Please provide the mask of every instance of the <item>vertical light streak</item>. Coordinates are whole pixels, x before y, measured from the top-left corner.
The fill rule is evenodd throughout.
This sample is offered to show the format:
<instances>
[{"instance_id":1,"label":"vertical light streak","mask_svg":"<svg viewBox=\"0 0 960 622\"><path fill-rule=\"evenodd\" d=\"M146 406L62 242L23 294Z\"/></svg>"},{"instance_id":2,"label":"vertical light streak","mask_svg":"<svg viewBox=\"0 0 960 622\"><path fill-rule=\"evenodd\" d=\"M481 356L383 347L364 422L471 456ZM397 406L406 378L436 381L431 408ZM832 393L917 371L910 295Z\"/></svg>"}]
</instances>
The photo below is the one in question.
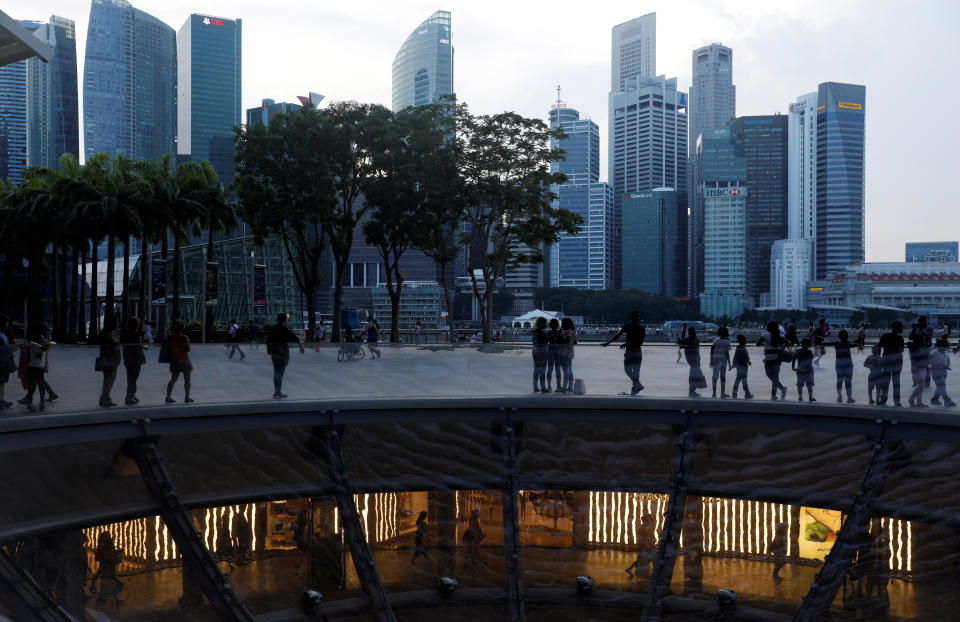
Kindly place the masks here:
<instances>
[{"instance_id":1,"label":"vertical light streak","mask_svg":"<svg viewBox=\"0 0 960 622\"><path fill-rule=\"evenodd\" d=\"M257 549L256 535L257 533L256 522L256 518L257 502L250 505L249 525L250 525L252 535L251 544L252 551L255 552Z\"/></svg>"},{"instance_id":2,"label":"vertical light streak","mask_svg":"<svg viewBox=\"0 0 960 622\"><path fill-rule=\"evenodd\" d=\"M895 569L895 559L894 532L894 522L892 519L888 521L889 536L888 540L889 550L889 565L890 569Z\"/></svg>"},{"instance_id":3,"label":"vertical light streak","mask_svg":"<svg viewBox=\"0 0 960 622\"><path fill-rule=\"evenodd\" d=\"M594 494L593 490L588 492L589 500L589 519L588 528L589 540L592 542L596 541L595 533L594 528L594 515L595 509Z\"/></svg>"},{"instance_id":4,"label":"vertical light streak","mask_svg":"<svg viewBox=\"0 0 960 622\"><path fill-rule=\"evenodd\" d=\"M907 523L907 565L906 569L908 572L912 572L912 526L909 520Z\"/></svg>"},{"instance_id":5,"label":"vertical light streak","mask_svg":"<svg viewBox=\"0 0 960 622\"><path fill-rule=\"evenodd\" d=\"M729 519L730 517L728 499L724 499L723 502L724 509L723 514L723 549L728 551L730 547L729 542L729 531L728 527L730 523Z\"/></svg>"},{"instance_id":6,"label":"vertical light streak","mask_svg":"<svg viewBox=\"0 0 960 622\"><path fill-rule=\"evenodd\" d=\"M902 554L904 546L903 537L903 520L897 520L898 534L897 561L897 569L902 571L904 567Z\"/></svg>"},{"instance_id":7,"label":"vertical light streak","mask_svg":"<svg viewBox=\"0 0 960 622\"><path fill-rule=\"evenodd\" d=\"M602 541L607 543L608 539L607 537L608 501L608 493L604 492L603 495L602 526Z\"/></svg>"},{"instance_id":8,"label":"vertical light streak","mask_svg":"<svg viewBox=\"0 0 960 622\"><path fill-rule=\"evenodd\" d=\"M160 561L161 541L161 530L160 532L161 524L161 520L159 515L155 517L154 533L155 545L154 557L154 561Z\"/></svg>"}]
</instances>

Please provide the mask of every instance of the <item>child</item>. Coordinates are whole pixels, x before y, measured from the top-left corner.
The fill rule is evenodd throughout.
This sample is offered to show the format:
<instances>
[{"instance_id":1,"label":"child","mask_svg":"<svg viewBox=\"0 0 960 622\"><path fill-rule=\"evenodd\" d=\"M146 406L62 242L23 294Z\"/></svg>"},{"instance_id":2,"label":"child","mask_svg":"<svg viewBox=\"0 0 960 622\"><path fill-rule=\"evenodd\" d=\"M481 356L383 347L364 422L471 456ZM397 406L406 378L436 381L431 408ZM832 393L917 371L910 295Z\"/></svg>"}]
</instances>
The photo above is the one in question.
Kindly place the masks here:
<instances>
[{"instance_id":1,"label":"child","mask_svg":"<svg viewBox=\"0 0 960 622\"><path fill-rule=\"evenodd\" d=\"M836 354L835 362L837 398L837 403L842 403L842 386L846 385L847 403L855 403L852 393L853 362L851 352L853 345L848 341L849 335L846 330L842 330L838 333L839 341L825 344L834 346Z\"/></svg>"},{"instance_id":2,"label":"child","mask_svg":"<svg viewBox=\"0 0 960 622\"><path fill-rule=\"evenodd\" d=\"M925 408L928 406L922 402L923 390L926 380L927 368L929 357L929 348L923 335L918 332L911 335L908 346L913 384L913 388L908 401L911 407L916 408Z\"/></svg>"},{"instance_id":3,"label":"child","mask_svg":"<svg viewBox=\"0 0 960 622\"><path fill-rule=\"evenodd\" d=\"M29 412L37 412L32 402L35 391L39 393L39 411L44 412L47 391L43 376L48 370L48 352L50 344L46 325L42 323L31 323L27 347L28 359L26 373L27 373L28 393L24 399Z\"/></svg>"},{"instance_id":4,"label":"child","mask_svg":"<svg viewBox=\"0 0 960 622\"><path fill-rule=\"evenodd\" d=\"M736 377L734 381L732 394L733 398L737 398L738 388L742 382L745 399L752 399L753 395L750 392L747 384L748 366L752 365L747 348L745 335L739 334L737 337L737 347L735 351L731 368L735 368L737 373Z\"/></svg>"},{"instance_id":5,"label":"child","mask_svg":"<svg viewBox=\"0 0 960 622\"><path fill-rule=\"evenodd\" d=\"M808 398L810 402L816 401L812 394L812 389L814 385L813 358L813 353L810 348L811 342L809 338L804 338L801 342L801 347L796 351L794 359L792 363L792 369L796 372L797 378L798 400L803 402L803 387L807 386Z\"/></svg>"},{"instance_id":6,"label":"child","mask_svg":"<svg viewBox=\"0 0 960 622\"><path fill-rule=\"evenodd\" d=\"M689 366L689 372L688 379L689 387L688 396L692 398L701 397L695 390L706 388L707 384L701 369L701 359L699 351L699 341L696 335L696 331L693 327L687 328L687 336L683 341L683 345L685 357Z\"/></svg>"},{"instance_id":7,"label":"child","mask_svg":"<svg viewBox=\"0 0 960 622\"><path fill-rule=\"evenodd\" d=\"M716 391L718 377L721 385L721 398L728 398L725 388L726 382L726 372L731 363L729 352L731 345L728 339L729 333L727 327L720 327L717 332L718 338L711 344L711 354L710 365L712 369L712 398L718 397Z\"/></svg>"},{"instance_id":8,"label":"child","mask_svg":"<svg viewBox=\"0 0 960 622\"><path fill-rule=\"evenodd\" d=\"M946 380L947 372L950 368L950 363L948 351L949 347L949 341L942 337L937 339L936 346L929 358L930 368L930 372L932 379L936 386L934 394L929 403L939 405L941 397L943 398L943 406L948 407L955 406L955 402L947 395L946 388Z\"/></svg>"},{"instance_id":9,"label":"child","mask_svg":"<svg viewBox=\"0 0 960 622\"><path fill-rule=\"evenodd\" d=\"M863 365L869 370L868 377L868 395L870 404L875 404L874 393L876 388L877 399L879 399L879 386L880 380L883 374L883 369L881 363L881 348L878 344L872 347L872 354L865 359Z\"/></svg>"}]
</instances>

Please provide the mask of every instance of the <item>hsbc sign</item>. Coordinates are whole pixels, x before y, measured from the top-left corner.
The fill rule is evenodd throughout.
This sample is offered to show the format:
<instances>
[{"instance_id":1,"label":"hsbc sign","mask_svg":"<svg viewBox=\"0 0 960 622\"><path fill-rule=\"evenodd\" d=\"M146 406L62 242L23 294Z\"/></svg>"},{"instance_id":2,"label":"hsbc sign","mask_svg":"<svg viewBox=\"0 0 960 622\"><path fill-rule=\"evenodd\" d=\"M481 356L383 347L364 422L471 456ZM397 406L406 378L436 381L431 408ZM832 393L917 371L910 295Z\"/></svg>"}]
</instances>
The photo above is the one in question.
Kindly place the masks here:
<instances>
[{"instance_id":1,"label":"hsbc sign","mask_svg":"<svg viewBox=\"0 0 960 622\"><path fill-rule=\"evenodd\" d=\"M747 188L743 187L732 187L730 188L705 188L705 196L709 198L722 197L730 197L747 196Z\"/></svg>"}]
</instances>

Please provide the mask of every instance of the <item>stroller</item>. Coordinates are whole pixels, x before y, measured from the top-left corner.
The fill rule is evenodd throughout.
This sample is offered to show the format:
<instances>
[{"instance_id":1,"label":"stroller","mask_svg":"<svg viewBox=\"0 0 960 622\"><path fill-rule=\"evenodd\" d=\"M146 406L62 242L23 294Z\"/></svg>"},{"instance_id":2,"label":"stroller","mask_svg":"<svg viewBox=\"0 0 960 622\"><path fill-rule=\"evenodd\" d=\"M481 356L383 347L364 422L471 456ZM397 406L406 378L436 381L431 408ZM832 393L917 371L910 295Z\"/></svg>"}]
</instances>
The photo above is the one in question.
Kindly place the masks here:
<instances>
[{"instance_id":1,"label":"stroller","mask_svg":"<svg viewBox=\"0 0 960 622\"><path fill-rule=\"evenodd\" d=\"M345 341L338 349L337 353L338 357L338 362L347 361L359 360L364 358L365 354L362 343L358 341Z\"/></svg>"}]
</instances>

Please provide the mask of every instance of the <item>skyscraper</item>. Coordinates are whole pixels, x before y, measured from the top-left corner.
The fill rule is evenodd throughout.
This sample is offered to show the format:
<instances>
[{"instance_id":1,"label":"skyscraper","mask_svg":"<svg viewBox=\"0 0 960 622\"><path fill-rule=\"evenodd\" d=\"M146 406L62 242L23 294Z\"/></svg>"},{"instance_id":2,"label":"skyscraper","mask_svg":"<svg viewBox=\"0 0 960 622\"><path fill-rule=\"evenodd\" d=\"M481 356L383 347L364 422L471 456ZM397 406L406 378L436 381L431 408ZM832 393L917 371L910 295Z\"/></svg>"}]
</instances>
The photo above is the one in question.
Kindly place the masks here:
<instances>
[{"instance_id":1,"label":"skyscraper","mask_svg":"<svg viewBox=\"0 0 960 622\"><path fill-rule=\"evenodd\" d=\"M233 128L241 124L241 61L242 21L197 14L191 14L176 35L178 84L177 135L177 152L180 157L197 162L209 161L224 185L235 179Z\"/></svg>"},{"instance_id":2,"label":"skyscraper","mask_svg":"<svg viewBox=\"0 0 960 622\"><path fill-rule=\"evenodd\" d=\"M0 67L0 180L20 183L26 163L26 61L22 60ZM19 23L31 30L27 22Z\"/></svg>"},{"instance_id":3,"label":"skyscraper","mask_svg":"<svg viewBox=\"0 0 960 622\"><path fill-rule=\"evenodd\" d=\"M756 301L761 300L761 294L769 292L770 274L770 255L773 241L787 238L787 118L781 115L739 117L733 126L736 142L742 146L747 168L746 184L749 189L747 200L747 293Z\"/></svg>"},{"instance_id":4,"label":"skyscraper","mask_svg":"<svg viewBox=\"0 0 960 622\"><path fill-rule=\"evenodd\" d=\"M302 108L302 104L284 103L277 103L272 99L263 99L260 107L246 109L246 125L252 125L255 123L262 123L265 125L269 125L271 119L278 114L286 114L294 112Z\"/></svg>"},{"instance_id":5,"label":"skyscraper","mask_svg":"<svg viewBox=\"0 0 960 622\"><path fill-rule=\"evenodd\" d=\"M667 296L681 296L686 290L686 206L677 200L684 193L673 188L658 188L653 190L629 193L622 198L622 225L623 229L622 260L623 269L622 284L623 289L636 288L651 294Z\"/></svg>"},{"instance_id":6,"label":"skyscraper","mask_svg":"<svg viewBox=\"0 0 960 622\"><path fill-rule=\"evenodd\" d=\"M627 234L622 228L622 205L624 194L669 187L678 191L677 204L685 213L687 208L686 181L687 95L677 90L677 79L660 76L655 78L631 77L624 80L624 90L609 94L609 117L611 125L608 138L608 179L614 194L614 287L622 287L622 277L629 267L621 265L624 255L621 251L621 246L628 243L621 238Z\"/></svg>"},{"instance_id":7,"label":"skyscraper","mask_svg":"<svg viewBox=\"0 0 960 622\"><path fill-rule=\"evenodd\" d=\"M79 124L76 43L75 26L72 20L52 15L48 23L39 24L34 34L54 49L54 56L48 64L37 58L26 60L26 153L28 166L41 166L55 168L62 154L70 154L79 160Z\"/></svg>"},{"instance_id":8,"label":"skyscraper","mask_svg":"<svg viewBox=\"0 0 960 622\"><path fill-rule=\"evenodd\" d=\"M830 274L842 272L850 265L864 263L864 204L865 86L827 82L819 84L817 112L817 202L816 274L818 279L825 278Z\"/></svg>"},{"instance_id":9,"label":"skyscraper","mask_svg":"<svg viewBox=\"0 0 960 622\"><path fill-rule=\"evenodd\" d=\"M441 95L454 93L453 86L453 57L454 53L451 36L451 13L447 11L437 11L418 26L406 39L395 56L392 67L392 107L395 112L407 107L422 105L438 101Z\"/></svg>"},{"instance_id":10,"label":"skyscraper","mask_svg":"<svg viewBox=\"0 0 960 622\"><path fill-rule=\"evenodd\" d=\"M131 158L151 160L176 149L177 135L177 59L176 36L173 29L158 19L134 7L126 0L93 0L88 27L83 84L84 112L84 152L87 158L96 153L121 154Z\"/></svg>"},{"instance_id":11,"label":"skyscraper","mask_svg":"<svg viewBox=\"0 0 960 622\"><path fill-rule=\"evenodd\" d=\"M627 80L635 78L652 78L656 76L656 13L650 13L612 27L612 58L611 93L624 91Z\"/></svg>"},{"instance_id":12,"label":"skyscraper","mask_svg":"<svg viewBox=\"0 0 960 622\"><path fill-rule=\"evenodd\" d=\"M553 139L551 147L565 150L565 160L551 163L551 172L560 172L567 176L568 182L552 188L557 196L553 206L572 211L580 215L584 221L581 231L575 235L561 233L559 242L550 248L550 287L573 287L581 289L605 289L612 286L612 271L613 195L609 184L599 182L599 127L592 120L580 117L579 112L558 101L549 112L551 129L562 129L568 137L562 140Z\"/></svg>"}]
</instances>

